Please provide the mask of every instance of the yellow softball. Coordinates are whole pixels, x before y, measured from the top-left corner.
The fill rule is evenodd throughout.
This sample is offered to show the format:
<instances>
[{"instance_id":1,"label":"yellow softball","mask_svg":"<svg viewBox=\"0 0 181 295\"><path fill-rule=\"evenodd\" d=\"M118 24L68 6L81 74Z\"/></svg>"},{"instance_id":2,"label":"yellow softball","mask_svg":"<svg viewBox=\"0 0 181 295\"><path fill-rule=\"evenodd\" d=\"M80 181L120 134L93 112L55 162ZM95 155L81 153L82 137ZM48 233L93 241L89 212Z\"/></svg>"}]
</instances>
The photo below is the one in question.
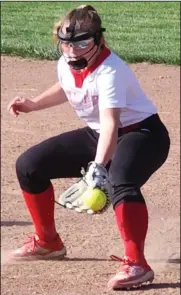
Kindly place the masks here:
<instances>
[{"instance_id":1,"label":"yellow softball","mask_svg":"<svg viewBox=\"0 0 181 295\"><path fill-rule=\"evenodd\" d=\"M105 206L107 201L107 198L104 192L101 190L97 188L93 188L95 189L89 189L84 193L82 197L84 204L94 211L98 211L102 210Z\"/></svg>"}]
</instances>

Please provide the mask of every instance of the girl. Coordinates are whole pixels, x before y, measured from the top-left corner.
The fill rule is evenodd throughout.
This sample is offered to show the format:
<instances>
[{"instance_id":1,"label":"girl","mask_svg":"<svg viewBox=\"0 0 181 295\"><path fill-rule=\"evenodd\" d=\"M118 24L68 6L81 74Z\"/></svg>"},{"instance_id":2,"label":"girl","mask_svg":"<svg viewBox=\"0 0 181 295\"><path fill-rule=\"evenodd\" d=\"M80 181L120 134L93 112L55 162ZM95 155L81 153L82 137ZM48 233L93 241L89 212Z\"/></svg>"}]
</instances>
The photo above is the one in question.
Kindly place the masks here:
<instances>
[{"instance_id":1,"label":"girl","mask_svg":"<svg viewBox=\"0 0 181 295\"><path fill-rule=\"evenodd\" d=\"M166 160L169 152L170 142L167 129L161 121L156 108L151 101L144 93L134 75L125 62L106 46L103 34L104 30L101 25L101 20L96 10L91 5L85 5L72 10L54 27L54 35L57 40L58 48L62 54L58 62L58 81L52 87L33 99L17 97L10 102L8 109L13 115L18 116L21 112L26 113L40 110L61 104L68 100L80 118L86 122L86 127L61 134L37 144L26 151L17 159L16 165L17 177L27 206L31 215L35 228L35 234L27 243L13 252L12 257L17 259L34 258L62 258L66 253L65 247L55 228L54 215L54 191L50 179L72 177L81 177L81 167L87 168L84 178L88 180L85 186L85 181L80 181L61 196L59 202L66 207L67 204L78 211L88 211L89 208L80 207L82 194L90 185L101 187L106 190L111 201L114 210L119 232L125 248L125 256L121 260L121 270L108 283L108 288L115 289L130 288L153 280L154 272L148 264L144 255L144 246L148 225L148 215L146 203L140 189L150 177Z\"/></svg>"}]
</instances>

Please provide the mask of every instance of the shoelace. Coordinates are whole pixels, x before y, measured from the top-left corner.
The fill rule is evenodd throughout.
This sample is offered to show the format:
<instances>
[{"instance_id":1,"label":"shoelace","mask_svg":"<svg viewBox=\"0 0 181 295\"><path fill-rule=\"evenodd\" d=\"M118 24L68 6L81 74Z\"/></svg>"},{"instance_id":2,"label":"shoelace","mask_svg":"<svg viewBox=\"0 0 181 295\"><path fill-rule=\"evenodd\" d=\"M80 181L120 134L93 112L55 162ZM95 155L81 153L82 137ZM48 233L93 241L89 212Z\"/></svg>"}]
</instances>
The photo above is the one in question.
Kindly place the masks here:
<instances>
[{"instance_id":1,"label":"shoelace","mask_svg":"<svg viewBox=\"0 0 181 295\"><path fill-rule=\"evenodd\" d=\"M30 248L32 253L35 252L35 248L37 244L37 242L35 238L35 235L28 235L27 238L28 236L28 240L23 244L26 245L31 244L31 247Z\"/></svg>"},{"instance_id":2,"label":"shoelace","mask_svg":"<svg viewBox=\"0 0 181 295\"><path fill-rule=\"evenodd\" d=\"M112 255L109 257L113 260L120 262L124 265L129 265L130 266L134 265L134 262L130 261L129 258L125 257L121 258L117 256L113 255Z\"/></svg>"},{"instance_id":3,"label":"shoelace","mask_svg":"<svg viewBox=\"0 0 181 295\"><path fill-rule=\"evenodd\" d=\"M117 256L113 255L110 256L111 259L122 263L121 264L122 269L125 273L129 273L130 270L133 265L134 267L134 262L131 261L126 257L121 258Z\"/></svg>"}]
</instances>

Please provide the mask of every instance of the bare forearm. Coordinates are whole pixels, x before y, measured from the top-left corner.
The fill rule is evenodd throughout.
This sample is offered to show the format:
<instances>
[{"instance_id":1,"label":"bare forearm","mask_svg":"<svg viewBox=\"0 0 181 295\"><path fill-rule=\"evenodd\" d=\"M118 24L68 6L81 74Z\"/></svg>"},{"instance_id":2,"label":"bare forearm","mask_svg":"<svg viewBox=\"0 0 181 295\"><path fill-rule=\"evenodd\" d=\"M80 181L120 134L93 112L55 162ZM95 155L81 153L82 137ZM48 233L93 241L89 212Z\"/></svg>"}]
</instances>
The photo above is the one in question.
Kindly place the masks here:
<instances>
[{"instance_id":1,"label":"bare forearm","mask_svg":"<svg viewBox=\"0 0 181 295\"><path fill-rule=\"evenodd\" d=\"M110 127L109 130L104 129L104 131L102 132L100 132L100 136L98 142L97 151L96 155L95 160L96 163L101 164L105 166L111 159L114 154L115 150L116 150L118 134L117 136L117 129L115 128L114 130L110 130Z\"/></svg>"},{"instance_id":2,"label":"bare forearm","mask_svg":"<svg viewBox=\"0 0 181 295\"><path fill-rule=\"evenodd\" d=\"M32 100L34 103L33 111L43 110L44 109L59 105L65 102L67 99L65 94L58 81L56 84L55 84L47 90L38 96L32 99Z\"/></svg>"}]
</instances>

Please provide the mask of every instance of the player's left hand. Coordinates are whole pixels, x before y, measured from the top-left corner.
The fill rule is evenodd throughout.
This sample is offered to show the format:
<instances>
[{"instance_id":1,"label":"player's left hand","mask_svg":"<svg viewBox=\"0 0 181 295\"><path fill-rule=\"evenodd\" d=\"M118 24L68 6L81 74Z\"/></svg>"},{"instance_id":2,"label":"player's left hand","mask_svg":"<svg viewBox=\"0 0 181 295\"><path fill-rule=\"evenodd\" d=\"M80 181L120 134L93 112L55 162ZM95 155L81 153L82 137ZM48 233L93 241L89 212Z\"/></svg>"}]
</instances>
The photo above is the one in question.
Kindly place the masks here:
<instances>
[{"instance_id":1,"label":"player's left hand","mask_svg":"<svg viewBox=\"0 0 181 295\"><path fill-rule=\"evenodd\" d=\"M105 211L110 203L110 199L113 192L113 190L108 178L108 174L106 168L102 165L98 164L94 162L90 162L88 165L86 172L84 169L80 172L83 176L78 182L74 184L69 188L62 194L60 196L58 202L63 207L76 210L78 212L85 212L91 214L96 213L100 213L105 212ZM92 208L86 204L85 204L84 200L86 191L95 188L97 188L104 192L107 198L107 201L104 207L100 211L96 211L92 210Z\"/></svg>"}]
</instances>

